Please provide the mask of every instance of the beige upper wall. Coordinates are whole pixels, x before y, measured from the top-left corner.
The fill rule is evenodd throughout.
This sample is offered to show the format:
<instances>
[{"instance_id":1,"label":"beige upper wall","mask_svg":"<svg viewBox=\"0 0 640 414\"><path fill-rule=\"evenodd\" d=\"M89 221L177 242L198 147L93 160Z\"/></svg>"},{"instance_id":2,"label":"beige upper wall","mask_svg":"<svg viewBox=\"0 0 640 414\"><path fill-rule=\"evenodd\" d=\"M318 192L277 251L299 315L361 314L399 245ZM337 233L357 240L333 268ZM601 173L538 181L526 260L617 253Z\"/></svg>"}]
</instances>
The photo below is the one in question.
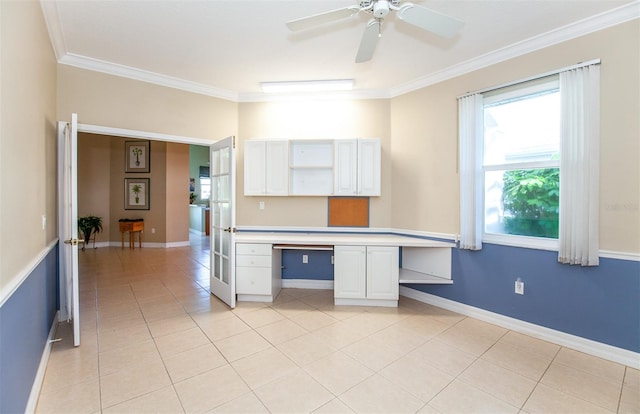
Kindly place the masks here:
<instances>
[{"instance_id":1,"label":"beige upper wall","mask_svg":"<svg viewBox=\"0 0 640 414\"><path fill-rule=\"evenodd\" d=\"M33 262L57 236L57 182L56 95L56 75L57 67L39 2L16 2L0 1L0 98L1 102L0 129L0 191L2 195L0 199L0 301L4 299L5 289L15 285ZM46 230L42 229L42 215L47 217Z\"/></svg>"},{"instance_id":2,"label":"beige upper wall","mask_svg":"<svg viewBox=\"0 0 640 414\"><path fill-rule=\"evenodd\" d=\"M640 134L640 21L636 20L572 40L395 98L391 102L391 124L393 168L392 227L455 234L459 233L459 186L457 132L457 95L518 80L596 58L601 58L601 112L600 249L636 253L640 252Z\"/></svg>"},{"instance_id":3,"label":"beige upper wall","mask_svg":"<svg viewBox=\"0 0 640 414\"><path fill-rule=\"evenodd\" d=\"M57 114L59 119L64 120L70 119L70 113L78 113L78 123L166 134L184 137L200 138L215 141L237 133L238 121L238 104L229 101L97 72L77 68L66 65L58 65L58 85Z\"/></svg>"},{"instance_id":4,"label":"beige upper wall","mask_svg":"<svg viewBox=\"0 0 640 414\"><path fill-rule=\"evenodd\" d=\"M239 114L240 123L237 150L237 225L242 226L302 226L323 227L327 226L327 197L244 197L244 170L243 153L245 140L262 138L299 139L381 138L382 150L382 172L381 197L370 197L370 226L385 228L390 224L391 178L389 100L363 100L359 101L300 101L257 103L241 103ZM265 210L259 210L259 201L265 201Z\"/></svg>"}]
</instances>

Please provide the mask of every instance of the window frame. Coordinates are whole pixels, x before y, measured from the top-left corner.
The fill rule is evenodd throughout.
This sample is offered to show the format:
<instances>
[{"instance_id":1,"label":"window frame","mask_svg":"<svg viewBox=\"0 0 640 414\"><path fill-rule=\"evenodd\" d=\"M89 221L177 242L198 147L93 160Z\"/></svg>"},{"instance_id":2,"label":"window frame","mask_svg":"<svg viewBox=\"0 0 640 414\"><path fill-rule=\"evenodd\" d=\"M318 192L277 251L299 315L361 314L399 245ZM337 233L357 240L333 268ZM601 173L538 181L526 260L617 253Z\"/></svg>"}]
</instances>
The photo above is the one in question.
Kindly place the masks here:
<instances>
[{"instance_id":1,"label":"window frame","mask_svg":"<svg viewBox=\"0 0 640 414\"><path fill-rule=\"evenodd\" d=\"M486 243L554 251L559 251L559 239L540 237L486 232L485 222L486 212L485 198L486 194L485 185L485 176L487 172L494 171L523 170L549 168L560 168L560 158L552 160L521 162L509 162L485 165L484 159L485 151L485 132L483 126L482 135L482 141L478 148L481 163L478 173L480 177L476 178L482 182L482 190L480 196L482 208L477 211L477 219L481 222L482 236L482 242ZM482 114L483 120L485 107L492 104L552 90L559 92L559 75L538 79L528 82L486 92L482 94Z\"/></svg>"},{"instance_id":2,"label":"window frame","mask_svg":"<svg viewBox=\"0 0 640 414\"><path fill-rule=\"evenodd\" d=\"M201 200L210 200L211 196L211 179L210 177L206 177L202 176L200 177L199 177L200 197ZM206 198L204 198L203 183L203 179L209 181L209 196Z\"/></svg>"}]
</instances>

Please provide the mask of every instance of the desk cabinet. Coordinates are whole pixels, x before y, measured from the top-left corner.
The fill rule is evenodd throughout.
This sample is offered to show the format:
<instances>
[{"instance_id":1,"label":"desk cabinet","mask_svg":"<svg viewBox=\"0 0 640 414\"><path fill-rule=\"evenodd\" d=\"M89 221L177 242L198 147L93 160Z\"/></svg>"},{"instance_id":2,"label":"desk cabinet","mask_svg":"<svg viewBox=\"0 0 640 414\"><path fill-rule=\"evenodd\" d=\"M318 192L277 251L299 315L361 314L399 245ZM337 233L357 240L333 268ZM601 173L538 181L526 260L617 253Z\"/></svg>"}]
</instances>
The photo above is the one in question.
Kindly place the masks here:
<instances>
[{"instance_id":1,"label":"desk cabinet","mask_svg":"<svg viewBox=\"0 0 640 414\"><path fill-rule=\"evenodd\" d=\"M396 306L399 298L399 266L398 247L378 246L334 246L334 296L336 305L349 305Z\"/></svg>"},{"instance_id":2,"label":"desk cabinet","mask_svg":"<svg viewBox=\"0 0 640 414\"><path fill-rule=\"evenodd\" d=\"M281 290L281 251L273 249L271 244L261 243L252 244L248 243L236 243L236 287L237 299L240 301L272 302Z\"/></svg>"}]
</instances>

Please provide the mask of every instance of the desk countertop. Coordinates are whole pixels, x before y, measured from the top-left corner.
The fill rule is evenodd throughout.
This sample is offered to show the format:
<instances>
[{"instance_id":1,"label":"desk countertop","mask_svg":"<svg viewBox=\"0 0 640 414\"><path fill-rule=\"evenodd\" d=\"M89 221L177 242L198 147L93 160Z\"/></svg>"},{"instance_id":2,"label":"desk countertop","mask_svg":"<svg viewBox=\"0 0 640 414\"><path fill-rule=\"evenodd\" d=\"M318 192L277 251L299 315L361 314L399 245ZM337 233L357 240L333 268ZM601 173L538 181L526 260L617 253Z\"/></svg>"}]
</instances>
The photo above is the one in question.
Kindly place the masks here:
<instances>
[{"instance_id":1,"label":"desk countertop","mask_svg":"<svg viewBox=\"0 0 640 414\"><path fill-rule=\"evenodd\" d=\"M236 237L236 243L262 243L304 245L331 246L345 246L356 245L379 246L420 247L455 247L455 243L437 241L407 236L385 234L323 233L296 233L274 232L237 232Z\"/></svg>"}]
</instances>

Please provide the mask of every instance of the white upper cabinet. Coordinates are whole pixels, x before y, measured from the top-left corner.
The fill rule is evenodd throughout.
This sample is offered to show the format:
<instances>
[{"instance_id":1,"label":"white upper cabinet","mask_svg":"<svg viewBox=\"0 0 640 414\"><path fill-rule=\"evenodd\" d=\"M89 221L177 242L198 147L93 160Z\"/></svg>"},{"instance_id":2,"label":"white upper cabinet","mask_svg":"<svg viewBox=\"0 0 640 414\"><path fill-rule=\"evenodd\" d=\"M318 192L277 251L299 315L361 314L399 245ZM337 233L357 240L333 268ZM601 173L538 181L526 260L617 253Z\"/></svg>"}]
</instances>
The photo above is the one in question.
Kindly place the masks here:
<instances>
[{"instance_id":1,"label":"white upper cabinet","mask_svg":"<svg viewBox=\"0 0 640 414\"><path fill-rule=\"evenodd\" d=\"M334 195L339 196L379 196L381 192L381 147L379 139L353 139L349 140L336 140L335 145L335 170Z\"/></svg>"},{"instance_id":2,"label":"white upper cabinet","mask_svg":"<svg viewBox=\"0 0 640 414\"><path fill-rule=\"evenodd\" d=\"M244 195L250 196L267 195L279 196L283 195L302 196L381 196L381 145L379 139L299 140L279 140L257 139L244 141Z\"/></svg>"},{"instance_id":3,"label":"white upper cabinet","mask_svg":"<svg viewBox=\"0 0 640 414\"><path fill-rule=\"evenodd\" d=\"M290 195L331 195L333 192L333 172L334 168L333 159L334 153L333 140L292 140L290 143L290 170L289 174L290 182Z\"/></svg>"},{"instance_id":4,"label":"white upper cabinet","mask_svg":"<svg viewBox=\"0 0 640 414\"><path fill-rule=\"evenodd\" d=\"M288 172L287 168L288 160L288 141L266 141L266 175L265 189L266 195L288 195Z\"/></svg>"},{"instance_id":5,"label":"white upper cabinet","mask_svg":"<svg viewBox=\"0 0 640 414\"><path fill-rule=\"evenodd\" d=\"M358 170L357 183L358 195L365 196L381 196L381 145L379 139L358 139Z\"/></svg>"},{"instance_id":6,"label":"white upper cabinet","mask_svg":"<svg viewBox=\"0 0 640 414\"><path fill-rule=\"evenodd\" d=\"M335 170L334 195L339 196L353 196L357 195L358 155L358 140L353 139L347 140L337 140L335 143Z\"/></svg>"},{"instance_id":7,"label":"white upper cabinet","mask_svg":"<svg viewBox=\"0 0 640 414\"><path fill-rule=\"evenodd\" d=\"M244 195L288 195L288 141L284 140L245 140L244 157Z\"/></svg>"},{"instance_id":8,"label":"white upper cabinet","mask_svg":"<svg viewBox=\"0 0 640 414\"><path fill-rule=\"evenodd\" d=\"M265 175L266 145L265 141L255 140L251 140L244 143L244 195L264 195L265 191Z\"/></svg>"}]
</instances>

